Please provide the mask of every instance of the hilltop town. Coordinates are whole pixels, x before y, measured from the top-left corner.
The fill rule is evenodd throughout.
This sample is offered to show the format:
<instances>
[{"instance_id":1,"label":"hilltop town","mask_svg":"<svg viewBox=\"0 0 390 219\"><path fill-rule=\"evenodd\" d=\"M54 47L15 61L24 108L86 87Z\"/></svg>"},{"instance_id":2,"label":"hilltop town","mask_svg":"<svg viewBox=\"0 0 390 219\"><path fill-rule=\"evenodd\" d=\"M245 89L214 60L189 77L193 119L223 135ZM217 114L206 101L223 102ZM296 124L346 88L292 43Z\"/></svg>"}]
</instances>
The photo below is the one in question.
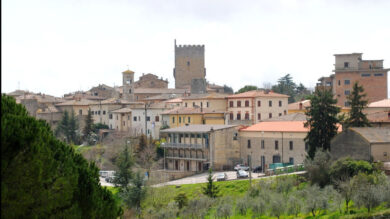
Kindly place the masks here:
<instances>
[{"instance_id":1,"label":"hilltop town","mask_svg":"<svg viewBox=\"0 0 390 219\"><path fill-rule=\"evenodd\" d=\"M309 129L305 124L307 118L305 113L311 102L302 95L298 101L291 99L290 90L257 88L235 94L229 86L212 84L206 80L205 45L175 45L175 63L173 73L175 80L175 88L168 88L168 80L150 73L140 75L139 80L135 80L136 73L128 69L117 75L122 78L122 86L110 87L102 83L86 91L81 91L65 94L60 98L45 94L17 90L7 94L26 107L30 115L45 120L55 131L59 125L65 111L74 113L79 126L79 130L83 130L90 112L94 124L102 126L94 143L103 142L107 136L116 139L134 138L144 135L156 140L164 139L164 166L160 169L171 170L173 177L180 177L204 171L211 167L215 170L229 170L239 163L262 167L263 171L275 163L302 164L307 154L308 146L304 140ZM370 144L371 140L379 144L389 144L390 139L384 138L373 140L369 136L380 128L390 126L390 100L387 96L387 74L389 69L383 67L383 60L362 60L362 53L335 54L335 68L330 76L320 78L314 89L330 90L337 99L337 106L341 107L341 113L348 114L350 107L346 97L351 94L353 83L358 82L364 87L368 104L364 111L373 127L361 129L355 128L350 129ZM387 148L382 152L369 152L375 161L390 162ZM345 153L345 155L369 158L363 156L361 151L339 150L335 154ZM312 92L303 87L306 97ZM114 168L102 165L101 169Z\"/></svg>"}]
</instances>

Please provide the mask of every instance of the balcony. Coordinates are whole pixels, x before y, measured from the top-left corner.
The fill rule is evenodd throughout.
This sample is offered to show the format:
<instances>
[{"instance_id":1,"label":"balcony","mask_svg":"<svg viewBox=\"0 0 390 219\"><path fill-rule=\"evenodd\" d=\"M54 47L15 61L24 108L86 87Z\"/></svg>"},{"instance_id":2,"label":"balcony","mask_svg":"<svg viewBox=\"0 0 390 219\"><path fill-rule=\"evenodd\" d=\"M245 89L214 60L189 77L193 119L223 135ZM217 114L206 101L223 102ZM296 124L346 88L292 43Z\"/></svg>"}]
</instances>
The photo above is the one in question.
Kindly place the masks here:
<instances>
[{"instance_id":1,"label":"balcony","mask_svg":"<svg viewBox=\"0 0 390 219\"><path fill-rule=\"evenodd\" d=\"M207 148L203 145L199 144L192 144L176 143L167 143L160 145L165 148L180 148L197 149L203 149Z\"/></svg>"},{"instance_id":2,"label":"balcony","mask_svg":"<svg viewBox=\"0 0 390 219\"><path fill-rule=\"evenodd\" d=\"M185 160L200 161L206 161L209 160L205 157L197 156L199 157L194 156L188 157L190 156L180 156L174 155L173 155L166 156L166 159L176 159Z\"/></svg>"}]
</instances>

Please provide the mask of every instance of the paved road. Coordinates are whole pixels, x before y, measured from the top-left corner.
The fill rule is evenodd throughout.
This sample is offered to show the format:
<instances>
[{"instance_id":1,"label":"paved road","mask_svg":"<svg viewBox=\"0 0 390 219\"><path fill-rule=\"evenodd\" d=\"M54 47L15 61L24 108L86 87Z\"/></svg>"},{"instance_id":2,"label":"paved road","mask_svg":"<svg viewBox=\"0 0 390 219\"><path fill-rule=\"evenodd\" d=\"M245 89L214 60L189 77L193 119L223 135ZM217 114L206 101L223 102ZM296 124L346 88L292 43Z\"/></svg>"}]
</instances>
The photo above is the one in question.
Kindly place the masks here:
<instances>
[{"instance_id":1,"label":"paved road","mask_svg":"<svg viewBox=\"0 0 390 219\"><path fill-rule=\"evenodd\" d=\"M180 179L167 182L154 185L152 186L157 187L168 185L177 185L190 184L203 183L207 182L207 177L208 173L206 172L207 173L203 173L187 177ZM236 172L237 171L224 171L228 176L228 180L249 180L249 178L239 179L237 179ZM274 177L276 176L265 176L265 174L261 173L252 173L252 179L256 179L260 177L263 178ZM102 186L115 186L111 183L107 183L104 178L100 177L100 182ZM297 172L286 174L281 174L277 176L285 175L298 174L302 174L306 172L304 171L299 171L301 172ZM214 178L218 173L222 173L220 172L214 172Z\"/></svg>"}]
</instances>

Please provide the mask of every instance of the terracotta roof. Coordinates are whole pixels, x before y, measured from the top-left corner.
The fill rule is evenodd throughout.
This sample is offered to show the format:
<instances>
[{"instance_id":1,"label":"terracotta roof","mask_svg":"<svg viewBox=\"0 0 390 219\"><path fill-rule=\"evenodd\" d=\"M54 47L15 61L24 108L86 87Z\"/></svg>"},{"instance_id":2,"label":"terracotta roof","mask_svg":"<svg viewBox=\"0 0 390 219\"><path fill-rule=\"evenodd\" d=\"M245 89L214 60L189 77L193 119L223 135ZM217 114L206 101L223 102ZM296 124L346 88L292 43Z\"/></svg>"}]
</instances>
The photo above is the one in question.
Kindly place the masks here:
<instances>
[{"instance_id":1,"label":"terracotta roof","mask_svg":"<svg viewBox=\"0 0 390 219\"><path fill-rule=\"evenodd\" d=\"M282 97L286 98L290 97L287 95L276 93L270 91L267 93L261 90L251 90L253 91L243 92L245 93L236 94L228 96L226 97L229 98L244 98L261 97Z\"/></svg>"},{"instance_id":2,"label":"terracotta roof","mask_svg":"<svg viewBox=\"0 0 390 219\"><path fill-rule=\"evenodd\" d=\"M112 104L145 104L142 102L132 102L118 98L111 98L104 100L100 101L96 101L91 105L96 105L103 104L101 105Z\"/></svg>"},{"instance_id":3,"label":"terracotta roof","mask_svg":"<svg viewBox=\"0 0 390 219\"><path fill-rule=\"evenodd\" d=\"M201 109L202 108L196 108L178 107L180 108L175 108L170 110L164 111L162 114L197 114L201 114L218 113L223 113L225 112L217 111L205 108Z\"/></svg>"},{"instance_id":4,"label":"terracotta roof","mask_svg":"<svg viewBox=\"0 0 390 219\"><path fill-rule=\"evenodd\" d=\"M225 129L229 128L236 127L236 125L187 125L189 126L184 126L173 128L161 130L160 132L165 133L179 132L180 133L206 133L211 131L212 130L218 130Z\"/></svg>"},{"instance_id":5,"label":"terracotta roof","mask_svg":"<svg viewBox=\"0 0 390 219\"><path fill-rule=\"evenodd\" d=\"M74 100L70 100L62 103L56 104L56 106L87 106L95 103L95 101L93 101L86 99L78 99Z\"/></svg>"},{"instance_id":6,"label":"terracotta roof","mask_svg":"<svg viewBox=\"0 0 390 219\"><path fill-rule=\"evenodd\" d=\"M309 100L301 100L303 101L296 102L289 104L288 105L288 110L300 110L300 104L302 104L302 110L306 109L304 108L306 107L310 107L311 103L311 101Z\"/></svg>"},{"instance_id":7,"label":"terracotta roof","mask_svg":"<svg viewBox=\"0 0 390 219\"><path fill-rule=\"evenodd\" d=\"M123 71L123 73L134 73L134 72L128 69L128 70Z\"/></svg>"},{"instance_id":8,"label":"terracotta roof","mask_svg":"<svg viewBox=\"0 0 390 219\"><path fill-rule=\"evenodd\" d=\"M390 99L385 99L375 102L373 102L367 105L369 106L366 107L389 107L390 109Z\"/></svg>"},{"instance_id":9,"label":"terracotta roof","mask_svg":"<svg viewBox=\"0 0 390 219\"><path fill-rule=\"evenodd\" d=\"M261 122L241 130L242 131L247 131L258 132L262 131L267 132L308 132L309 128L304 127L304 125L305 121L264 121L266 122Z\"/></svg>"},{"instance_id":10,"label":"terracotta roof","mask_svg":"<svg viewBox=\"0 0 390 219\"><path fill-rule=\"evenodd\" d=\"M122 108L120 109L119 109L111 111L111 113L127 113L132 112L131 108Z\"/></svg>"},{"instance_id":11,"label":"terracotta roof","mask_svg":"<svg viewBox=\"0 0 390 219\"><path fill-rule=\"evenodd\" d=\"M353 127L355 128L350 128L348 129L356 132L369 142L372 143L390 143L390 128L369 127L368 127Z\"/></svg>"},{"instance_id":12,"label":"terracotta roof","mask_svg":"<svg viewBox=\"0 0 390 219\"><path fill-rule=\"evenodd\" d=\"M291 113L293 114L289 114L278 117L274 117L269 119L265 119L264 121L306 121L307 119L306 115L302 113Z\"/></svg>"}]
</instances>

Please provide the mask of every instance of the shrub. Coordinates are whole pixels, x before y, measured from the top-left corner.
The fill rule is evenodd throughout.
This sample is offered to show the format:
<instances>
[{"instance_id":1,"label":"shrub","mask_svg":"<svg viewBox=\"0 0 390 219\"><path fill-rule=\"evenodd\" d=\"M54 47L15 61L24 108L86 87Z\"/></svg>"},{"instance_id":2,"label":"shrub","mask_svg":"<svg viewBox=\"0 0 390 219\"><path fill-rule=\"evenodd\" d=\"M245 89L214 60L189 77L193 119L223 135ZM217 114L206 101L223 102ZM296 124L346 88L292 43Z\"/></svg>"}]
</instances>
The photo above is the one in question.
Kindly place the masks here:
<instances>
[{"instance_id":1,"label":"shrub","mask_svg":"<svg viewBox=\"0 0 390 219\"><path fill-rule=\"evenodd\" d=\"M174 199L177 204L179 209L181 209L186 206L187 206L188 202L188 199L185 193L183 192L182 192L178 194Z\"/></svg>"},{"instance_id":2,"label":"shrub","mask_svg":"<svg viewBox=\"0 0 390 219\"><path fill-rule=\"evenodd\" d=\"M329 174L333 182L338 181L343 181L356 175L361 172L368 174L372 174L375 169L372 164L366 161L360 160L355 160L351 158L347 157L343 158L341 158L334 162L331 166Z\"/></svg>"},{"instance_id":3,"label":"shrub","mask_svg":"<svg viewBox=\"0 0 390 219\"><path fill-rule=\"evenodd\" d=\"M323 187L330 184L330 176L329 171L331 164L331 157L329 153L330 152L326 152L319 150L315 153L313 160L307 158L304 162L305 167L307 171L308 178L312 185L317 184L321 187Z\"/></svg>"},{"instance_id":4,"label":"shrub","mask_svg":"<svg viewBox=\"0 0 390 219\"><path fill-rule=\"evenodd\" d=\"M246 215L248 209L249 201L250 199L246 197L239 199L236 204L236 213L237 211L239 215L244 215L242 216Z\"/></svg>"}]
</instances>

